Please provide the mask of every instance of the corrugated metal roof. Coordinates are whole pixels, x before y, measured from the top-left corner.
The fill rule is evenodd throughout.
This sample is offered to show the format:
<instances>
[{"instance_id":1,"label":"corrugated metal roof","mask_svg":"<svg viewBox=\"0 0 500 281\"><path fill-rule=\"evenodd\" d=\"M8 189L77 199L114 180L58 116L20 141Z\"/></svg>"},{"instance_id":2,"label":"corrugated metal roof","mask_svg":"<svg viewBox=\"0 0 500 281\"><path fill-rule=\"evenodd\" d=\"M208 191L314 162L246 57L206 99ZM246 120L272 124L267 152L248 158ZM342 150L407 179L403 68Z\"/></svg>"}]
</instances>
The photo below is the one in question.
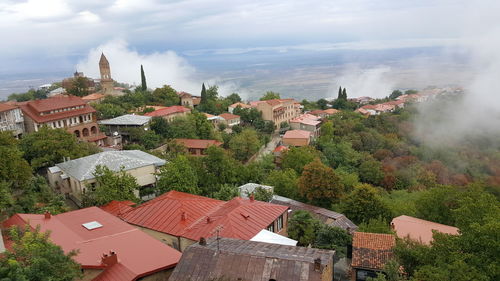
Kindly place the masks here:
<instances>
[{"instance_id":1,"label":"corrugated metal roof","mask_svg":"<svg viewBox=\"0 0 500 281\"><path fill-rule=\"evenodd\" d=\"M328 223L329 225L339 227L348 231L351 232L355 231L358 227L344 215L330 210L307 204L282 196L274 195L271 203L287 206L292 210L292 216L295 211L300 210L304 210L308 211L314 215L318 218L324 223Z\"/></svg>"},{"instance_id":2,"label":"corrugated metal roof","mask_svg":"<svg viewBox=\"0 0 500 281\"><path fill-rule=\"evenodd\" d=\"M150 122L151 118L152 117L139 115L132 114L128 114L126 115L118 116L118 117L110 119L104 120L98 122L99 124L108 125L120 125L124 126L126 125L137 126L141 126Z\"/></svg>"},{"instance_id":3,"label":"corrugated metal roof","mask_svg":"<svg viewBox=\"0 0 500 281\"><path fill-rule=\"evenodd\" d=\"M107 151L80 158L56 164L64 173L80 181L94 178L93 174L97 165L105 166L114 171L119 171L123 167L125 171L151 165L160 166L164 165L166 161L157 157L139 150L126 150L124 151Z\"/></svg>"},{"instance_id":4,"label":"corrugated metal roof","mask_svg":"<svg viewBox=\"0 0 500 281\"><path fill-rule=\"evenodd\" d=\"M4 227L9 227L13 225L23 226L29 223L33 228L40 224L42 232L50 231L50 240L61 247L66 253L77 248L80 252L73 258L84 268L101 268L106 270L93 280L107 281L116 280L130 281L149 273L175 266L181 257L181 253L153 238L136 228L124 222L112 215L96 207L91 207L52 216L47 220L43 214L16 214L4 223ZM118 263L111 266L105 266L101 260L102 255L112 251L117 254ZM89 231L81 225L91 221L97 221L103 226Z\"/></svg>"},{"instance_id":5,"label":"corrugated metal roof","mask_svg":"<svg viewBox=\"0 0 500 281\"><path fill-rule=\"evenodd\" d=\"M250 239L273 222L289 208L287 207L254 200L243 199L238 197L226 202L205 197L174 191L170 191L120 216L124 220L130 223L161 232L194 240L198 240L202 237L210 237L215 235L215 229L221 225L220 236L225 237L244 239Z\"/></svg>"},{"instance_id":6,"label":"corrugated metal roof","mask_svg":"<svg viewBox=\"0 0 500 281\"><path fill-rule=\"evenodd\" d=\"M259 281L263 280L312 281L321 280L327 266L333 266L333 259L334 251L273 244L224 238L218 240L210 239L205 246L194 244L186 249L178 265L170 277L168 281L199 281L214 280L221 277L233 280ZM319 259L320 269L316 270L314 264L315 259Z\"/></svg>"}]
</instances>

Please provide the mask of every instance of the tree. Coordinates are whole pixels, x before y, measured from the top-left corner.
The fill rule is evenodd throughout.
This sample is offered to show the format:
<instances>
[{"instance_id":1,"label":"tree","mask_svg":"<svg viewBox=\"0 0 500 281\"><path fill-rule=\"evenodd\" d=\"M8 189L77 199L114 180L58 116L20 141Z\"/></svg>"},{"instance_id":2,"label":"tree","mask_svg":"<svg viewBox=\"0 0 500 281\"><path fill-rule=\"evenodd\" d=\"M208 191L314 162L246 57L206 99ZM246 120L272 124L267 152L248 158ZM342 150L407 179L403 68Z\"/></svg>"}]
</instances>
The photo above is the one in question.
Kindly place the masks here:
<instances>
[{"instance_id":1,"label":"tree","mask_svg":"<svg viewBox=\"0 0 500 281\"><path fill-rule=\"evenodd\" d=\"M32 172L31 168L28 163L23 157L23 153L19 149L18 145L19 141L14 138L9 131L2 131L0 134L0 154L2 158L2 161L0 161L0 182L7 182L15 188L19 188L24 186L29 180L32 176Z\"/></svg>"},{"instance_id":2,"label":"tree","mask_svg":"<svg viewBox=\"0 0 500 281\"><path fill-rule=\"evenodd\" d=\"M51 129L46 126L42 126L37 132L34 132L27 135L22 139L20 145L21 149L24 153L24 158L29 161L33 169L37 170L38 169L55 165L55 164L63 161L64 157L74 159L78 158L99 152L101 150L96 146L88 143L78 142L77 138L63 129Z\"/></svg>"},{"instance_id":3,"label":"tree","mask_svg":"<svg viewBox=\"0 0 500 281\"><path fill-rule=\"evenodd\" d=\"M213 126L203 113L197 112L196 111L187 116L193 122L195 130L195 135L200 139L213 139L214 137Z\"/></svg>"},{"instance_id":4,"label":"tree","mask_svg":"<svg viewBox=\"0 0 500 281\"><path fill-rule=\"evenodd\" d=\"M321 223L316 219L307 211L302 210L298 210L293 214L289 220L288 225L288 235L290 238L298 241L298 246L308 246L314 243L316 238L316 231Z\"/></svg>"},{"instance_id":5,"label":"tree","mask_svg":"<svg viewBox=\"0 0 500 281\"><path fill-rule=\"evenodd\" d=\"M253 195L255 199L256 200L265 202L269 202L272 200L273 196L273 191L269 191L261 187L258 187L254 190Z\"/></svg>"},{"instance_id":6,"label":"tree","mask_svg":"<svg viewBox=\"0 0 500 281\"><path fill-rule=\"evenodd\" d=\"M320 153L314 148L310 146L305 146L301 147L293 147L288 150L283 154L281 167L284 169L290 168L295 170L299 174L301 174L304 166L315 160L315 159L320 157Z\"/></svg>"},{"instance_id":7,"label":"tree","mask_svg":"<svg viewBox=\"0 0 500 281\"><path fill-rule=\"evenodd\" d=\"M274 192L279 195L289 197L294 199L298 199L298 176L294 169L287 168L289 169L277 170L272 170L268 175L264 182L266 184L274 187Z\"/></svg>"},{"instance_id":8,"label":"tree","mask_svg":"<svg viewBox=\"0 0 500 281\"><path fill-rule=\"evenodd\" d=\"M368 222L372 218L380 217L386 219L390 219L390 211L386 205L383 202L374 187L368 184L360 184L354 188L354 190L347 196L344 199L341 203L341 210L347 217L355 223L359 224L363 222Z\"/></svg>"},{"instance_id":9,"label":"tree","mask_svg":"<svg viewBox=\"0 0 500 281\"><path fill-rule=\"evenodd\" d=\"M160 194L173 190L184 192L192 194L200 194L201 192L198 187L198 179L196 173L192 167L187 157L181 154L161 168L159 173L160 179L158 180L157 187Z\"/></svg>"},{"instance_id":10,"label":"tree","mask_svg":"<svg viewBox=\"0 0 500 281\"><path fill-rule=\"evenodd\" d=\"M318 107L323 110L326 109L327 109L328 105L328 101L326 99L322 98L323 99L319 99L317 102Z\"/></svg>"},{"instance_id":11,"label":"tree","mask_svg":"<svg viewBox=\"0 0 500 281\"><path fill-rule=\"evenodd\" d=\"M232 105L233 104L239 102L243 101L242 100L238 93L232 93L232 94L226 97L226 99L230 101Z\"/></svg>"},{"instance_id":12,"label":"tree","mask_svg":"<svg viewBox=\"0 0 500 281\"><path fill-rule=\"evenodd\" d=\"M359 174L362 181L375 185L379 185L384 178L384 174L382 170L382 164L378 161L371 159L372 160L364 161L359 167Z\"/></svg>"},{"instance_id":13,"label":"tree","mask_svg":"<svg viewBox=\"0 0 500 281\"><path fill-rule=\"evenodd\" d=\"M387 262L384 266L383 273L377 273L377 277L375 278L369 277L368 276L367 281L403 281L408 280L402 271L400 265L396 260L392 259Z\"/></svg>"},{"instance_id":14,"label":"tree","mask_svg":"<svg viewBox=\"0 0 500 281\"><path fill-rule=\"evenodd\" d=\"M80 76L79 77L73 78L68 88L66 89L67 93L72 95L79 96L81 97L89 94L88 89L92 82L86 77Z\"/></svg>"},{"instance_id":15,"label":"tree","mask_svg":"<svg viewBox=\"0 0 500 281\"><path fill-rule=\"evenodd\" d=\"M313 247L321 249L328 249L335 250L336 256L340 258L345 257L347 250L348 245L350 245L352 240L351 235L345 230L339 227L331 226L324 224L318 228L313 246Z\"/></svg>"},{"instance_id":16,"label":"tree","mask_svg":"<svg viewBox=\"0 0 500 281\"><path fill-rule=\"evenodd\" d=\"M10 249L6 251L0 259L0 280L38 280L69 281L76 280L82 277L81 269L79 264L72 259L79 253L73 250L66 254L60 247L50 242L49 237L49 232L41 233L39 226L34 229L27 225L22 231L14 227L10 229L9 236L13 243Z\"/></svg>"},{"instance_id":17,"label":"tree","mask_svg":"<svg viewBox=\"0 0 500 281\"><path fill-rule=\"evenodd\" d=\"M202 88L200 96L201 96L200 105L203 105L207 103L207 99L206 88L203 82L202 84Z\"/></svg>"},{"instance_id":18,"label":"tree","mask_svg":"<svg viewBox=\"0 0 500 281\"><path fill-rule=\"evenodd\" d=\"M389 99L394 100L403 94L400 90L395 90L390 94Z\"/></svg>"},{"instance_id":19,"label":"tree","mask_svg":"<svg viewBox=\"0 0 500 281\"><path fill-rule=\"evenodd\" d=\"M346 101L347 101L347 95L346 88L343 88L342 93L342 99Z\"/></svg>"},{"instance_id":20,"label":"tree","mask_svg":"<svg viewBox=\"0 0 500 281\"><path fill-rule=\"evenodd\" d=\"M261 101L277 99L280 99L280 94L272 91L267 91L260 99Z\"/></svg>"},{"instance_id":21,"label":"tree","mask_svg":"<svg viewBox=\"0 0 500 281\"><path fill-rule=\"evenodd\" d=\"M318 158L305 166L301 176L298 181L299 191L302 196L307 198L312 204L324 207L330 207L332 203L340 199L343 195L344 191L344 187L335 173L333 169L325 165L318 159Z\"/></svg>"},{"instance_id":22,"label":"tree","mask_svg":"<svg viewBox=\"0 0 500 281\"><path fill-rule=\"evenodd\" d=\"M359 232L378 233L382 233L389 234L393 233L390 228L388 223L387 220L381 217L376 217L378 218L371 218L366 222L362 222L358 227L357 231Z\"/></svg>"},{"instance_id":23,"label":"tree","mask_svg":"<svg viewBox=\"0 0 500 281\"><path fill-rule=\"evenodd\" d=\"M416 213L417 217L427 220L448 225L455 225L455 220L452 214L452 210L458 207L459 192L456 187L448 186L440 186L438 187L429 189L429 190L422 192L420 196L415 203L416 207Z\"/></svg>"},{"instance_id":24,"label":"tree","mask_svg":"<svg viewBox=\"0 0 500 281\"><path fill-rule=\"evenodd\" d=\"M129 200L134 201L138 199L134 193L140 188L135 177L129 174L122 168L117 172L112 171L108 167L97 165L93 174L96 181L95 188L88 186L84 189L83 200L83 204L86 206L99 206L104 205L114 200L119 201Z\"/></svg>"},{"instance_id":25,"label":"tree","mask_svg":"<svg viewBox=\"0 0 500 281\"><path fill-rule=\"evenodd\" d=\"M205 189L204 191L206 195L212 194L217 186L223 184L235 184L238 182L239 170L241 165L222 148L215 146L210 146L206 151L207 156L203 157L202 161L203 163L203 170L204 174L197 177L204 180L201 183Z\"/></svg>"},{"instance_id":26,"label":"tree","mask_svg":"<svg viewBox=\"0 0 500 281\"><path fill-rule=\"evenodd\" d=\"M170 130L168 121L165 119L161 117L153 117L150 122L150 127L156 134L161 136L165 138L169 136L169 130Z\"/></svg>"},{"instance_id":27,"label":"tree","mask_svg":"<svg viewBox=\"0 0 500 281\"><path fill-rule=\"evenodd\" d=\"M7 208L11 207L14 203L14 199L12 196L12 191L9 183L4 181L0 181L0 213L3 213Z\"/></svg>"},{"instance_id":28,"label":"tree","mask_svg":"<svg viewBox=\"0 0 500 281\"><path fill-rule=\"evenodd\" d=\"M121 106L109 103L100 103L96 104L93 104L93 107L96 109L97 113L97 117L100 119L108 119L117 117L126 114L126 110L123 108Z\"/></svg>"},{"instance_id":29,"label":"tree","mask_svg":"<svg viewBox=\"0 0 500 281\"><path fill-rule=\"evenodd\" d=\"M233 185L229 184L223 184L221 185L220 185L218 190L211 195L211 197L212 197L219 200L228 201L234 198L235 197L239 196L239 192L237 187Z\"/></svg>"},{"instance_id":30,"label":"tree","mask_svg":"<svg viewBox=\"0 0 500 281\"><path fill-rule=\"evenodd\" d=\"M229 147L233 152L236 159L242 161L246 161L256 153L258 152L261 145L259 138L256 131L252 129L245 129L240 133L233 137L229 142Z\"/></svg>"},{"instance_id":31,"label":"tree","mask_svg":"<svg viewBox=\"0 0 500 281\"><path fill-rule=\"evenodd\" d=\"M342 88L343 87L339 86L338 97L337 95L337 100L342 100L343 98L342 92Z\"/></svg>"},{"instance_id":32,"label":"tree","mask_svg":"<svg viewBox=\"0 0 500 281\"><path fill-rule=\"evenodd\" d=\"M177 94L177 91L170 86L169 85L165 85L161 88L156 88L152 93L152 98L153 102L158 103L162 105L168 106L179 105L180 103L180 98Z\"/></svg>"},{"instance_id":33,"label":"tree","mask_svg":"<svg viewBox=\"0 0 500 281\"><path fill-rule=\"evenodd\" d=\"M141 65L141 90L145 91L147 90L147 86L146 79L143 67L143 65Z\"/></svg>"}]
</instances>

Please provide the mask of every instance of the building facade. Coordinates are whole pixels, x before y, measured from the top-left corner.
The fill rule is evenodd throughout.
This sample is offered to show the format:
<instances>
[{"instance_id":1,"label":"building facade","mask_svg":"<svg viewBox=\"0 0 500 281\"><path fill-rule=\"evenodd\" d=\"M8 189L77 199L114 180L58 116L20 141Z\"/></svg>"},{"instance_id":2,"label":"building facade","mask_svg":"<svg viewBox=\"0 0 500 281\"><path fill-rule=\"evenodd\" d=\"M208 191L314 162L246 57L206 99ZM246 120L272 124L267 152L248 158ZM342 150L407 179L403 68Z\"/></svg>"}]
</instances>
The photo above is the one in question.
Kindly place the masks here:
<instances>
[{"instance_id":1,"label":"building facade","mask_svg":"<svg viewBox=\"0 0 500 281\"><path fill-rule=\"evenodd\" d=\"M265 120L274 122L276 129L279 129L281 124L284 122L288 122L299 115L301 111L300 104L293 99L275 99L273 100L261 101L254 103L256 109L262 112L262 118Z\"/></svg>"},{"instance_id":2,"label":"building facade","mask_svg":"<svg viewBox=\"0 0 500 281\"><path fill-rule=\"evenodd\" d=\"M144 114L144 116L155 117L161 117L168 121L169 122L173 121L174 119L178 117L185 116L190 113L191 113L191 109L184 106L172 106L160 109Z\"/></svg>"},{"instance_id":3,"label":"building facade","mask_svg":"<svg viewBox=\"0 0 500 281\"><path fill-rule=\"evenodd\" d=\"M30 101L19 106L24 114L24 125L27 133L36 132L42 126L47 126L51 128L59 128L66 129L69 133L73 134L79 139L84 141L93 142L99 145L104 145L106 137L100 130L96 122L96 110L79 97L73 96L58 96L46 99Z\"/></svg>"},{"instance_id":4,"label":"building facade","mask_svg":"<svg viewBox=\"0 0 500 281\"><path fill-rule=\"evenodd\" d=\"M0 131L11 131L14 137L19 138L23 134L25 130L24 125L24 118L21 110L16 106L4 103L0 103Z\"/></svg>"}]
</instances>

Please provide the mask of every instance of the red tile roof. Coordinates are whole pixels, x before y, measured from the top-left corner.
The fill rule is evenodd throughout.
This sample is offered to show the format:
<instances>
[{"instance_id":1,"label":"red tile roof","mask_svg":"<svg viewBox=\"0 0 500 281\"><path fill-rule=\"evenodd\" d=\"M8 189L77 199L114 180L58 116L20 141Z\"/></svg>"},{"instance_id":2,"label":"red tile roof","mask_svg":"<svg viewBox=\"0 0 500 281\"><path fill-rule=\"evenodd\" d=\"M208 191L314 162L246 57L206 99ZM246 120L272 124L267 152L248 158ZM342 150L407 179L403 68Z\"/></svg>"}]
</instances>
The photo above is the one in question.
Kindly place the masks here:
<instances>
[{"instance_id":1,"label":"red tile roof","mask_svg":"<svg viewBox=\"0 0 500 281\"><path fill-rule=\"evenodd\" d=\"M235 108L239 107L244 108L251 108L251 106L250 105L239 102L238 102L236 103L235 103L229 106L231 108Z\"/></svg>"},{"instance_id":2,"label":"red tile roof","mask_svg":"<svg viewBox=\"0 0 500 281\"><path fill-rule=\"evenodd\" d=\"M171 106L169 107L168 107L156 110L152 112L147 112L149 113L144 114L144 116L149 116L153 117L157 116L161 117L162 116L166 116L177 113L191 112L191 109L187 108L183 106Z\"/></svg>"},{"instance_id":3,"label":"red tile roof","mask_svg":"<svg viewBox=\"0 0 500 281\"><path fill-rule=\"evenodd\" d=\"M84 100L89 101L91 101L101 99L105 97L105 95L100 93L95 93L87 95L81 98Z\"/></svg>"},{"instance_id":4,"label":"red tile roof","mask_svg":"<svg viewBox=\"0 0 500 281\"><path fill-rule=\"evenodd\" d=\"M244 199L238 197L226 202L205 197L174 191L170 191L120 216L126 222L173 235L187 238L193 240L197 240L201 237L210 237L215 235L214 230L219 226L223 226L220 235L223 237L243 239L250 239L263 229L267 227L288 209L287 207L254 200Z\"/></svg>"},{"instance_id":5,"label":"red tile roof","mask_svg":"<svg viewBox=\"0 0 500 281\"><path fill-rule=\"evenodd\" d=\"M287 147L283 145L279 145L281 146L277 146L273 151L274 152L280 152L288 150L288 147Z\"/></svg>"},{"instance_id":6,"label":"red tile roof","mask_svg":"<svg viewBox=\"0 0 500 281\"><path fill-rule=\"evenodd\" d=\"M390 260L394 256L393 249L395 245L395 237L391 234L368 233L360 232L355 232L353 236L353 246L351 267L355 267L382 270L386 262Z\"/></svg>"},{"instance_id":7,"label":"red tile roof","mask_svg":"<svg viewBox=\"0 0 500 281\"><path fill-rule=\"evenodd\" d=\"M424 244L429 244L433 239L432 235L433 235L432 231L435 230L439 232L444 233L455 235L459 235L459 229L455 227L437 223L408 216L403 215L393 219L391 225L394 229L398 237L402 238L409 237L409 238L420 242Z\"/></svg>"},{"instance_id":8,"label":"red tile roof","mask_svg":"<svg viewBox=\"0 0 500 281\"><path fill-rule=\"evenodd\" d=\"M221 114L218 116L226 120L230 120L240 118L240 116L228 113L225 113Z\"/></svg>"},{"instance_id":9,"label":"red tile roof","mask_svg":"<svg viewBox=\"0 0 500 281\"><path fill-rule=\"evenodd\" d=\"M302 130L289 130L284 134L283 139L288 139L293 138L291 139L300 138L305 138L309 139L311 135L311 132Z\"/></svg>"},{"instance_id":10,"label":"red tile roof","mask_svg":"<svg viewBox=\"0 0 500 281\"><path fill-rule=\"evenodd\" d=\"M73 96L58 96L40 100L30 101L24 104L20 104L20 107L24 114L28 116L36 122L39 123L43 123L51 121L58 120L90 113L96 112L96 110L89 105L83 100L79 97ZM42 112L47 112L53 110L67 108L76 107L79 106L83 106L83 108L58 112L56 113L41 115Z\"/></svg>"},{"instance_id":11,"label":"red tile roof","mask_svg":"<svg viewBox=\"0 0 500 281\"><path fill-rule=\"evenodd\" d=\"M212 145L219 146L223 143L216 140L212 140L194 139L175 139L175 141L182 144L187 148L205 149Z\"/></svg>"},{"instance_id":12,"label":"red tile roof","mask_svg":"<svg viewBox=\"0 0 500 281\"><path fill-rule=\"evenodd\" d=\"M17 108L16 106L5 103L0 103L0 112L2 112L10 110Z\"/></svg>"},{"instance_id":13,"label":"red tile roof","mask_svg":"<svg viewBox=\"0 0 500 281\"><path fill-rule=\"evenodd\" d=\"M16 214L3 223L4 227L9 227L14 225L23 226L28 223L33 228L40 224L41 232L50 231L50 240L62 248L66 252L79 248L79 254L73 258L84 268L105 269L102 273L93 279L94 281L129 280L135 280L146 275L176 266L182 254L174 249L149 236L140 230L122 221L116 217L96 207L91 207L52 216L47 220L44 215L34 214ZM118 263L110 266L104 265L101 260L102 255L111 251L117 252ZM95 221L103 226L89 230L81 224Z\"/></svg>"}]
</instances>

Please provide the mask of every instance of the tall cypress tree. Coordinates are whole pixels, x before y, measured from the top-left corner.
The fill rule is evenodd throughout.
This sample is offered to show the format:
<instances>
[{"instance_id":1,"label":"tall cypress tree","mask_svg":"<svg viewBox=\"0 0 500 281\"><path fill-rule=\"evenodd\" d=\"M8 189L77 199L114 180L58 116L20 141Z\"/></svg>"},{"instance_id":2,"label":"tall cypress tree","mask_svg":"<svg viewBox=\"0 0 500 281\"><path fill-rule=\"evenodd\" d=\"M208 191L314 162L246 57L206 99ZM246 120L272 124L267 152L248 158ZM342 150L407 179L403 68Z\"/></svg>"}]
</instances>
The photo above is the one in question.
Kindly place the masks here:
<instances>
[{"instance_id":1,"label":"tall cypress tree","mask_svg":"<svg viewBox=\"0 0 500 281\"><path fill-rule=\"evenodd\" d=\"M347 100L347 96L346 89L345 87L342 92L342 98L345 100Z\"/></svg>"},{"instance_id":2,"label":"tall cypress tree","mask_svg":"<svg viewBox=\"0 0 500 281\"><path fill-rule=\"evenodd\" d=\"M143 65L141 65L141 88L143 91L147 90L146 78L145 75L143 67Z\"/></svg>"},{"instance_id":3,"label":"tall cypress tree","mask_svg":"<svg viewBox=\"0 0 500 281\"><path fill-rule=\"evenodd\" d=\"M205 99L207 99L206 94L206 89L204 83L202 85L201 95L201 99L200 103L203 104L205 104L207 100Z\"/></svg>"},{"instance_id":4,"label":"tall cypress tree","mask_svg":"<svg viewBox=\"0 0 500 281\"><path fill-rule=\"evenodd\" d=\"M338 95L337 99L342 99L342 87L340 86L339 88Z\"/></svg>"}]
</instances>

